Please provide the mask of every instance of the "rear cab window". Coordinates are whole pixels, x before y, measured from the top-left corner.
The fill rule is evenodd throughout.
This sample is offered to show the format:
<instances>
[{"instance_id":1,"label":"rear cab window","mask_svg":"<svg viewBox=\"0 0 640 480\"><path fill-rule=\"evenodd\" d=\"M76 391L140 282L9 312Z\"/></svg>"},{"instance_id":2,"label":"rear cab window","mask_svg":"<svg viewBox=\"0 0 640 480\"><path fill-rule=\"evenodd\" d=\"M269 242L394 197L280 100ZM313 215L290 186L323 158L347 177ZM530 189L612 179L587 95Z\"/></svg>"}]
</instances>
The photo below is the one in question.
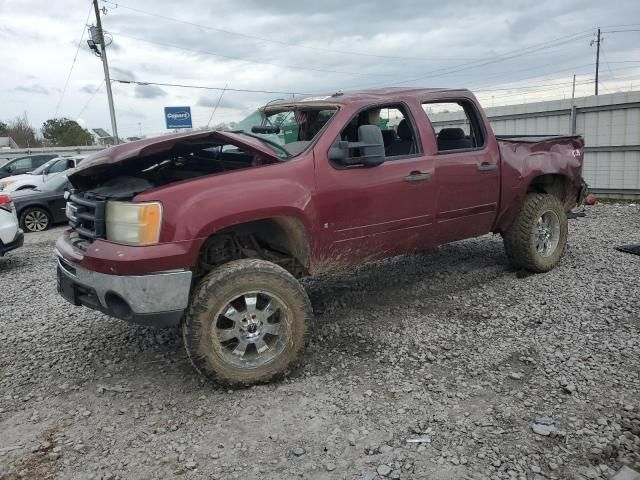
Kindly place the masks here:
<instances>
[{"instance_id":1,"label":"rear cab window","mask_svg":"<svg viewBox=\"0 0 640 480\"><path fill-rule=\"evenodd\" d=\"M478 112L475 106L471 101L464 99L458 100L448 100L429 102L423 102L422 107L432 126L437 143L438 153L449 153L464 150L479 150L485 147L486 141L486 134Z\"/></svg>"}]
</instances>

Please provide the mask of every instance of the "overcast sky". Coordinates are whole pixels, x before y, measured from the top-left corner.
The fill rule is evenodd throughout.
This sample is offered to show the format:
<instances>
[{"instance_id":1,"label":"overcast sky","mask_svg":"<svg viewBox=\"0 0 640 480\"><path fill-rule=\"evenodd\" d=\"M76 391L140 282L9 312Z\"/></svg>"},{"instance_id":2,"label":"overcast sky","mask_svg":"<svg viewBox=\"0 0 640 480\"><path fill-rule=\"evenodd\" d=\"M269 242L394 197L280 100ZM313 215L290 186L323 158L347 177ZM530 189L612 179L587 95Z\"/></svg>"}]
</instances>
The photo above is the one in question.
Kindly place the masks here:
<instances>
[{"instance_id":1,"label":"overcast sky","mask_svg":"<svg viewBox=\"0 0 640 480\"><path fill-rule=\"evenodd\" d=\"M118 5L100 0L100 7L107 7L102 26L114 39L108 50L112 79L289 92L314 93L389 85L437 87L465 87L476 91L484 106L529 102L541 99L571 97L571 75L577 74L577 95L593 94L595 47L589 46L598 25L604 30L601 60L601 93L640 88L640 1L634 0L587 1L583 0L492 1L464 0L449 2L426 0L401 1L325 0L321 2L271 1L126 0ZM0 120L9 120L25 112L36 127L55 114L59 103L58 115L78 120L86 126L111 130L100 60L89 51L84 36L64 97L60 100L85 22L95 23L89 0L0 0ZM113 89L120 136L156 134L164 131L163 106L191 105L195 126L206 125L219 97L219 91L113 83ZM211 124L240 119L260 104L285 95L225 92Z\"/></svg>"}]
</instances>

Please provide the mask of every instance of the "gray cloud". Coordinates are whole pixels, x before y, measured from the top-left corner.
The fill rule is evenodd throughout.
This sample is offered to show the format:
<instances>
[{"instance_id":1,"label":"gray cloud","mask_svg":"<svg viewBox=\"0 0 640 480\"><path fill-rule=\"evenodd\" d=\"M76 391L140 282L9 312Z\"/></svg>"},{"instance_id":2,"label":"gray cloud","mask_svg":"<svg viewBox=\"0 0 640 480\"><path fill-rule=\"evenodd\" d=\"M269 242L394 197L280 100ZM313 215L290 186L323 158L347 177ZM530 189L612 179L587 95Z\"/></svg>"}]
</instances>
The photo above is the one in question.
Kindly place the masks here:
<instances>
[{"instance_id":1,"label":"gray cloud","mask_svg":"<svg viewBox=\"0 0 640 480\"><path fill-rule=\"evenodd\" d=\"M236 108L241 109L246 108L246 104L240 101L228 99L223 96L219 103L218 108ZM219 98L219 94L218 96L211 96L205 97L203 96L199 98L196 104L197 106L208 107L214 108L218 103Z\"/></svg>"},{"instance_id":2,"label":"gray cloud","mask_svg":"<svg viewBox=\"0 0 640 480\"><path fill-rule=\"evenodd\" d=\"M115 66L111 66L110 69L111 77L120 80L124 80L131 81L136 80L135 74L131 70Z\"/></svg>"},{"instance_id":3,"label":"gray cloud","mask_svg":"<svg viewBox=\"0 0 640 480\"><path fill-rule=\"evenodd\" d=\"M80 92L91 94L93 94L98 86L97 84L85 84L80 88Z\"/></svg>"},{"instance_id":4,"label":"gray cloud","mask_svg":"<svg viewBox=\"0 0 640 480\"><path fill-rule=\"evenodd\" d=\"M161 88L156 86L150 85L136 85L134 91L135 98L151 99L163 97L167 96L167 92L166 92Z\"/></svg>"},{"instance_id":5,"label":"gray cloud","mask_svg":"<svg viewBox=\"0 0 640 480\"><path fill-rule=\"evenodd\" d=\"M33 94L40 94L44 95L49 94L49 90L38 84L34 84L29 86L25 85L21 85L14 88L14 91L23 92Z\"/></svg>"}]
</instances>

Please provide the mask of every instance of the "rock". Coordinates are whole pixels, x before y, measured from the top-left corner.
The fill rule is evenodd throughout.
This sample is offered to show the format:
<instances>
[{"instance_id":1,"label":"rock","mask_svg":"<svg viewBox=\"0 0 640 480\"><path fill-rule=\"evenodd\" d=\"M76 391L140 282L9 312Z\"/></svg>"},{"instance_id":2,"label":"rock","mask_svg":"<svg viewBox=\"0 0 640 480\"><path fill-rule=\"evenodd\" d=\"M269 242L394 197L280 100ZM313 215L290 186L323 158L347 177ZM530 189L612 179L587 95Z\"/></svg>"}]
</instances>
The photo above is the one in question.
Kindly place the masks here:
<instances>
[{"instance_id":1,"label":"rock","mask_svg":"<svg viewBox=\"0 0 640 480\"><path fill-rule=\"evenodd\" d=\"M300 447L296 447L291 450L291 452L292 454L297 457L300 457L306 453L306 451L304 448Z\"/></svg>"},{"instance_id":2,"label":"rock","mask_svg":"<svg viewBox=\"0 0 640 480\"><path fill-rule=\"evenodd\" d=\"M387 466L389 465L381 465L377 468L377 472L380 476L385 477L389 476L392 471L391 467Z\"/></svg>"},{"instance_id":3,"label":"rock","mask_svg":"<svg viewBox=\"0 0 640 480\"><path fill-rule=\"evenodd\" d=\"M336 468L336 464L332 462L329 462L325 463L325 469L330 472L335 470Z\"/></svg>"},{"instance_id":4,"label":"rock","mask_svg":"<svg viewBox=\"0 0 640 480\"><path fill-rule=\"evenodd\" d=\"M541 416L543 417L539 417L535 418L534 423L542 425L551 425L555 424L553 418L546 416Z\"/></svg>"},{"instance_id":5,"label":"rock","mask_svg":"<svg viewBox=\"0 0 640 480\"><path fill-rule=\"evenodd\" d=\"M539 435L544 436L548 436L557 429L552 425L548 425L535 423L531 425L533 432Z\"/></svg>"},{"instance_id":6,"label":"rock","mask_svg":"<svg viewBox=\"0 0 640 480\"><path fill-rule=\"evenodd\" d=\"M619 471L615 473L611 480L640 480L640 473L624 465Z\"/></svg>"},{"instance_id":7,"label":"rock","mask_svg":"<svg viewBox=\"0 0 640 480\"><path fill-rule=\"evenodd\" d=\"M511 372L510 376L512 379L519 380L523 378L523 374L518 372Z\"/></svg>"}]
</instances>

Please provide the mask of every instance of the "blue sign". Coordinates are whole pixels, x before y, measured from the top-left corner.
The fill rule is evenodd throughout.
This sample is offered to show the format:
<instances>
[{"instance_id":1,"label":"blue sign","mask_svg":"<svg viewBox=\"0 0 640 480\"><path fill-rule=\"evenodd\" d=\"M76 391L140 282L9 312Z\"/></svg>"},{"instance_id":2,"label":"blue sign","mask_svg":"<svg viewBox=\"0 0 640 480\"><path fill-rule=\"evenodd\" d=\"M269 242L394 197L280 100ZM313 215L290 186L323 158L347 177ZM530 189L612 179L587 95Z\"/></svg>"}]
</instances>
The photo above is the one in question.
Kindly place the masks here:
<instances>
[{"instance_id":1,"label":"blue sign","mask_svg":"<svg viewBox=\"0 0 640 480\"><path fill-rule=\"evenodd\" d=\"M191 111L189 106L182 107L165 107L164 109L166 125L166 129L187 128L192 128L192 124Z\"/></svg>"}]
</instances>

